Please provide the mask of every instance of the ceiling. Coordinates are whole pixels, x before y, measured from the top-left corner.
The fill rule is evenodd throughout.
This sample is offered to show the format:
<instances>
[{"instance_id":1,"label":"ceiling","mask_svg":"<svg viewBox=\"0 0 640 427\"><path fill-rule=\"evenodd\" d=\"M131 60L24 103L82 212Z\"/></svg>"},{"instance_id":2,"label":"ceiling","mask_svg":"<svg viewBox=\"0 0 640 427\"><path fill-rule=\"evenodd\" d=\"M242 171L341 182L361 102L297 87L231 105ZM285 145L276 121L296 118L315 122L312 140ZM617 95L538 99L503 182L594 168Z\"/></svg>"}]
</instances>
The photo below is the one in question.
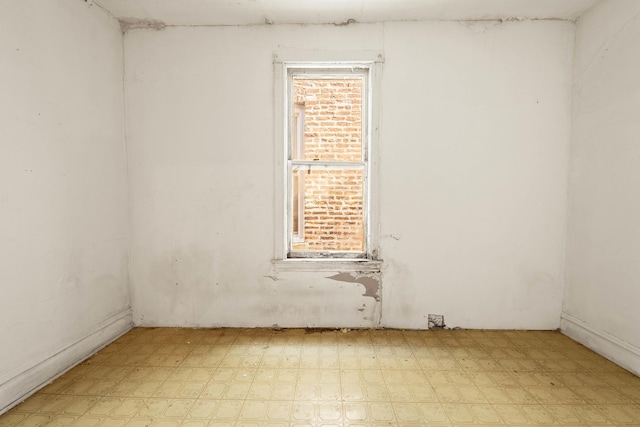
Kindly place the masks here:
<instances>
[{"instance_id":1,"label":"ceiling","mask_svg":"<svg viewBox=\"0 0 640 427\"><path fill-rule=\"evenodd\" d=\"M92 0L125 23L132 26L193 25L237 25L298 23L303 24L430 20L481 20L504 19L557 19L574 20L600 0Z\"/></svg>"}]
</instances>

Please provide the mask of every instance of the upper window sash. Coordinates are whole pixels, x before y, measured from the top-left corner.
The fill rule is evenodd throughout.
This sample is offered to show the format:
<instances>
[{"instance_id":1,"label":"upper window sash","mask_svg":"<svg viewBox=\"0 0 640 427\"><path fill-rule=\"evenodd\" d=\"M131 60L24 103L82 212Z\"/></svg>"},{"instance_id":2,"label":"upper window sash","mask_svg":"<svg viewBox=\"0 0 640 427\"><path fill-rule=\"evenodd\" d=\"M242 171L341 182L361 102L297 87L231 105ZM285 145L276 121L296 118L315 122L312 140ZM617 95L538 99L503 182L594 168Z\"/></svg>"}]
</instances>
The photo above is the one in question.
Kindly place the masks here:
<instances>
[{"instance_id":1,"label":"upper window sash","mask_svg":"<svg viewBox=\"0 0 640 427\"><path fill-rule=\"evenodd\" d=\"M362 78L363 91L362 96L362 161L367 163L369 155L369 149L370 131L369 127L371 107L370 98L370 72L371 64L333 64L329 67L324 64L314 64L304 65L298 64L286 66L287 74L287 118L286 122L287 134L287 159L291 161L296 160L293 158L294 148L293 146L294 140L292 120L294 120L295 104L293 101L295 98L293 79L297 76L304 76L304 78L312 79L316 78L323 79L352 79L356 77Z\"/></svg>"}]
</instances>

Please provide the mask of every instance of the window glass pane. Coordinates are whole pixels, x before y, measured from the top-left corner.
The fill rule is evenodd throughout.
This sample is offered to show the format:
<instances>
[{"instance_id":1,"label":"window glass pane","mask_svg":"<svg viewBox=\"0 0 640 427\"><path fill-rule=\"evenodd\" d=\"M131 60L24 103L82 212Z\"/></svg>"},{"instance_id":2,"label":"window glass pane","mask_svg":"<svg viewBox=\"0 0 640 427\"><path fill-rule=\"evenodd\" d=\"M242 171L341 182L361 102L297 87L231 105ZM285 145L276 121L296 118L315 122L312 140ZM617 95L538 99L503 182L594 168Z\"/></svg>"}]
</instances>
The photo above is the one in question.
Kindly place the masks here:
<instances>
[{"instance_id":1,"label":"window glass pane","mask_svg":"<svg viewBox=\"0 0 640 427\"><path fill-rule=\"evenodd\" d=\"M293 81L295 106L292 121L292 148L293 160L362 161L362 130L363 78L346 78L342 79L293 77Z\"/></svg>"},{"instance_id":2,"label":"window glass pane","mask_svg":"<svg viewBox=\"0 0 640 427\"><path fill-rule=\"evenodd\" d=\"M364 252L364 232L363 169L311 169L303 168L293 171L294 191L301 194L292 196L299 201L303 201L302 214L304 220L303 224L299 218L294 219L294 237L298 226L302 225L302 232L304 241L292 241L292 247L293 251L331 251ZM292 218L296 216L294 211Z\"/></svg>"}]
</instances>

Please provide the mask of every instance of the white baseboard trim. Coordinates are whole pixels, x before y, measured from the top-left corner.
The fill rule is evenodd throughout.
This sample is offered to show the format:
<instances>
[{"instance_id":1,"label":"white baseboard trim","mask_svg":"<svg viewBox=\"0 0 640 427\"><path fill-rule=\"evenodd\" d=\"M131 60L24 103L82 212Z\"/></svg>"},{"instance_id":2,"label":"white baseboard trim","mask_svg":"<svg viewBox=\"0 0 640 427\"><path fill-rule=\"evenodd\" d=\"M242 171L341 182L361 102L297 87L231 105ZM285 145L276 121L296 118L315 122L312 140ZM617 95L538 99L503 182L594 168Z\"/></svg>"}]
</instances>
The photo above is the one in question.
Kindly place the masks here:
<instances>
[{"instance_id":1,"label":"white baseboard trim","mask_svg":"<svg viewBox=\"0 0 640 427\"><path fill-rule=\"evenodd\" d=\"M17 372L11 372L6 376L0 379L0 415L24 400L67 371L86 359L130 330L133 325L131 307L99 323L91 331L75 342L59 350L52 353L40 360L19 368Z\"/></svg>"},{"instance_id":2,"label":"white baseboard trim","mask_svg":"<svg viewBox=\"0 0 640 427\"><path fill-rule=\"evenodd\" d=\"M563 312L561 316L560 329L562 333L566 335L620 366L639 376L640 376L640 348L618 338L604 331L598 329L590 325L582 320Z\"/></svg>"}]
</instances>

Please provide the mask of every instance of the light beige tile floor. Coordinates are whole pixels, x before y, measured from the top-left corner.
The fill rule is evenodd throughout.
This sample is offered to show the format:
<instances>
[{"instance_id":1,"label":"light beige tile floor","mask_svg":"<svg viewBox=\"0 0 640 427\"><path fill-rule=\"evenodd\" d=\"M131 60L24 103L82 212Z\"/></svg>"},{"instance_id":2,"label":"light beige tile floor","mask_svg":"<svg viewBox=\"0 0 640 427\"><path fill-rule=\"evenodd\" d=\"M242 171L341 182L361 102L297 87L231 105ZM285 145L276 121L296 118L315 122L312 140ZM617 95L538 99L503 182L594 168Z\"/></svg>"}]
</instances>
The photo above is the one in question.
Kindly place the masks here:
<instances>
[{"instance_id":1,"label":"light beige tile floor","mask_svg":"<svg viewBox=\"0 0 640 427\"><path fill-rule=\"evenodd\" d=\"M246 329L210 329L136 328L1 417L0 426L74 425L91 426L297 426L316 426L541 425L593 426L620 424L640 426L640 379L557 332L441 330L423 331L369 330L337 331Z\"/></svg>"}]
</instances>

